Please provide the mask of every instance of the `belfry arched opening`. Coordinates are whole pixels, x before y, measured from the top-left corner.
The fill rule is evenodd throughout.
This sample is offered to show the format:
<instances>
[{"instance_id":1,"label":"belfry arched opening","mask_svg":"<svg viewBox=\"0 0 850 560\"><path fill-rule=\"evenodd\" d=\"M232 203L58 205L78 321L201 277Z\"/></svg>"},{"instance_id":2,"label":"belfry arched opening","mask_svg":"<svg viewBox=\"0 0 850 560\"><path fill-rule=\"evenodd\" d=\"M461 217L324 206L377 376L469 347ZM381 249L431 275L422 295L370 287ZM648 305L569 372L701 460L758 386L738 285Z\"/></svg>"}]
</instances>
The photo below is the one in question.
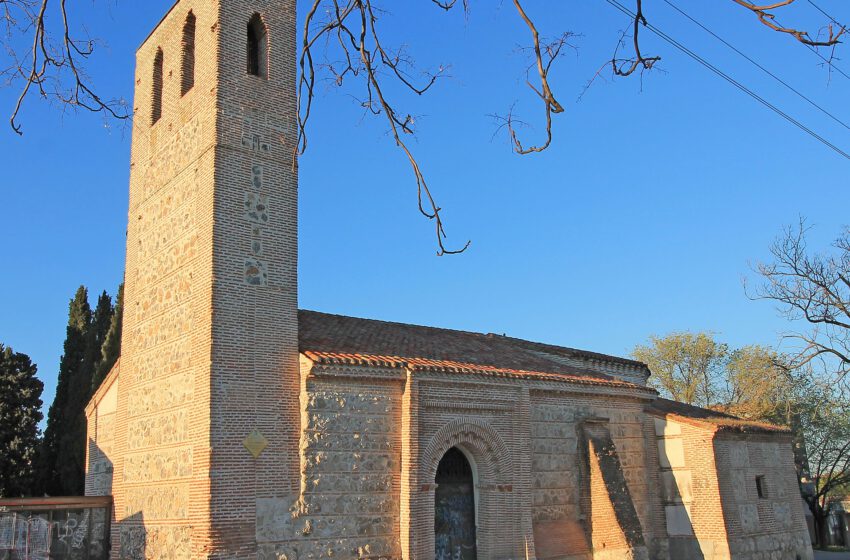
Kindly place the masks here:
<instances>
[{"instance_id":1,"label":"belfry arched opening","mask_svg":"<svg viewBox=\"0 0 850 560\"><path fill-rule=\"evenodd\" d=\"M436 486L435 497L435 560L476 560L476 512L474 479L472 467L463 452L453 446L445 454L439 463L435 479Z\"/></svg>"}]
</instances>

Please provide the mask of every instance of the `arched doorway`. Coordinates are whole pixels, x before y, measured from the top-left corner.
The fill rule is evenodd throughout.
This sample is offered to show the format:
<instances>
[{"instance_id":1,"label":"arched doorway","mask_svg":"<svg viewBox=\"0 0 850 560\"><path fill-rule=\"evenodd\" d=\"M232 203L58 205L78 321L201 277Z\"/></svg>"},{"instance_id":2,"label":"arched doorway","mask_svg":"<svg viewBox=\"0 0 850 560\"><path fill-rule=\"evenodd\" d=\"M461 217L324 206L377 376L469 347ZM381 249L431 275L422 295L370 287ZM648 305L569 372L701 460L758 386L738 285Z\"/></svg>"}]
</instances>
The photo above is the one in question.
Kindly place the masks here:
<instances>
[{"instance_id":1,"label":"arched doorway","mask_svg":"<svg viewBox=\"0 0 850 560\"><path fill-rule=\"evenodd\" d=\"M475 490L472 467L463 452L453 446L445 454L439 463L435 479L436 486L435 497L435 560L476 560Z\"/></svg>"}]
</instances>

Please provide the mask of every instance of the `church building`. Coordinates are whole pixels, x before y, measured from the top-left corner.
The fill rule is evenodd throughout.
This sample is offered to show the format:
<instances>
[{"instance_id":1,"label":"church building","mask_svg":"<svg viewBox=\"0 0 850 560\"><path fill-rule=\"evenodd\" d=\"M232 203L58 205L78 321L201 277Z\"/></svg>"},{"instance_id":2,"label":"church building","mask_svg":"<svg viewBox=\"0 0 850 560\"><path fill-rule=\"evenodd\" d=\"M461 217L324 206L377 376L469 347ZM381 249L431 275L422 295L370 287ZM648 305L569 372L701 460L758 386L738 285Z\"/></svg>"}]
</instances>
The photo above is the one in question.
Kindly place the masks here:
<instances>
[{"instance_id":1,"label":"church building","mask_svg":"<svg viewBox=\"0 0 850 560\"><path fill-rule=\"evenodd\" d=\"M349 559L462 560L554 559L573 560L812 560L793 459L789 431L661 399L647 384L648 367L632 360L507 337L333 315L297 309L297 168L292 159L297 135L295 0L179 0L146 40L137 55L121 358L88 405L87 496L112 496L111 557L123 559L177 559L345 560Z\"/></svg>"}]
</instances>

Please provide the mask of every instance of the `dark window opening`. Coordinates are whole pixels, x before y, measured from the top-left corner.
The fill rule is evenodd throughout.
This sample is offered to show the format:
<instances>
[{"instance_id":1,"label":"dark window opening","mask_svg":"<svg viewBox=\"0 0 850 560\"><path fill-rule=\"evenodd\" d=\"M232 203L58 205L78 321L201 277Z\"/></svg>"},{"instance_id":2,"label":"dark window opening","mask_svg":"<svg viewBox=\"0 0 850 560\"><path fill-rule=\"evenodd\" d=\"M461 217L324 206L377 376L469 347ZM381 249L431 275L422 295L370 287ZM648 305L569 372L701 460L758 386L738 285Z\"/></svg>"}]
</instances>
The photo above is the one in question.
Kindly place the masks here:
<instances>
[{"instance_id":1,"label":"dark window opening","mask_svg":"<svg viewBox=\"0 0 850 560\"><path fill-rule=\"evenodd\" d=\"M247 72L248 74L266 78L268 74L268 40L265 26L259 14L254 14L248 23L247 30Z\"/></svg>"},{"instance_id":2,"label":"dark window opening","mask_svg":"<svg viewBox=\"0 0 850 560\"><path fill-rule=\"evenodd\" d=\"M152 94L152 102L151 123L153 124L160 120L162 114L163 80L164 57L162 49L158 49L154 62L152 82L153 89Z\"/></svg>"},{"instance_id":3,"label":"dark window opening","mask_svg":"<svg viewBox=\"0 0 850 560\"><path fill-rule=\"evenodd\" d=\"M767 498L767 490L765 482L765 476L757 476L755 480L756 480L756 486L759 499L760 498Z\"/></svg>"},{"instance_id":4,"label":"dark window opening","mask_svg":"<svg viewBox=\"0 0 850 560\"><path fill-rule=\"evenodd\" d=\"M181 95L184 95L193 88L195 81L195 46L196 18L190 10L183 29L182 50L182 58Z\"/></svg>"}]
</instances>

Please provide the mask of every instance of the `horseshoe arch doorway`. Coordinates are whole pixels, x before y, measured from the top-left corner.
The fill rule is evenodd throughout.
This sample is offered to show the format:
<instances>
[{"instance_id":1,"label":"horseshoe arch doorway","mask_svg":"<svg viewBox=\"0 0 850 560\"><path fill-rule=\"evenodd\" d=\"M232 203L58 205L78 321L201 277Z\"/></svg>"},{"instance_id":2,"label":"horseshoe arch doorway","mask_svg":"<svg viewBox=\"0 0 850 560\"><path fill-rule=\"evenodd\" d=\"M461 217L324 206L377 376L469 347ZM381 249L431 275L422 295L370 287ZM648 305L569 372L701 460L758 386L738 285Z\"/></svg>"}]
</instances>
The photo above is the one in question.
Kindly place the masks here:
<instances>
[{"instance_id":1,"label":"horseshoe arch doorway","mask_svg":"<svg viewBox=\"0 0 850 560\"><path fill-rule=\"evenodd\" d=\"M472 467L464 452L453 446L444 455L439 463L435 479L436 486L435 497L435 560L476 560L476 507L474 477Z\"/></svg>"}]
</instances>

